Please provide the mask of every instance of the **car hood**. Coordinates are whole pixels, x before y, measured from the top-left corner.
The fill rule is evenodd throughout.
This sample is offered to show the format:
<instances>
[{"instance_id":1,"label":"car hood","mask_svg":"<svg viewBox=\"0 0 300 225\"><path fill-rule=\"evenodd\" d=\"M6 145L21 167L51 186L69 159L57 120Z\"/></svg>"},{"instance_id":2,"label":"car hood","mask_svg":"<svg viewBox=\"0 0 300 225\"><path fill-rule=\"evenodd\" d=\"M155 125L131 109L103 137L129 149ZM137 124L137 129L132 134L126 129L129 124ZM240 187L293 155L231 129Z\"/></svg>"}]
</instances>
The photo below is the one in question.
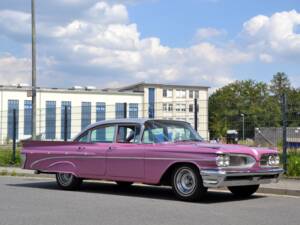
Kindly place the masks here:
<instances>
[{"instance_id":1,"label":"car hood","mask_svg":"<svg viewBox=\"0 0 300 225\"><path fill-rule=\"evenodd\" d=\"M180 142L182 143L173 143L174 146L171 151L196 152L217 153L224 153L241 154L245 154L250 155L259 160L261 155L266 154L276 154L278 150L274 149L266 148L251 147L242 145L226 144L214 144L203 142L197 143L193 142L185 143Z\"/></svg>"}]
</instances>

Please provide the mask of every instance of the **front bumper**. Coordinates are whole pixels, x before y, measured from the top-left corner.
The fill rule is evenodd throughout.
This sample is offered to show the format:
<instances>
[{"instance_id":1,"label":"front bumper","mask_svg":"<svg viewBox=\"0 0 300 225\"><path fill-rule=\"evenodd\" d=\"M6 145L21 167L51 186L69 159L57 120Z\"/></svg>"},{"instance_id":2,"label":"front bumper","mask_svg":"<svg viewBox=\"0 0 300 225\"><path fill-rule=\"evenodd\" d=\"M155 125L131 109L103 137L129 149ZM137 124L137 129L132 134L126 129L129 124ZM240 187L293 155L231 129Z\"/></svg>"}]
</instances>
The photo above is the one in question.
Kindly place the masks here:
<instances>
[{"instance_id":1,"label":"front bumper","mask_svg":"<svg viewBox=\"0 0 300 225\"><path fill-rule=\"evenodd\" d=\"M203 181L203 185L206 187L211 187L215 188L219 187L236 186L241 186L252 185L265 184L274 182L275 183L279 181L280 177L283 173L283 169L279 168L273 169L264 170L252 172L253 171L236 171L214 170L201 170L201 174Z\"/></svg>"}]
</instances>

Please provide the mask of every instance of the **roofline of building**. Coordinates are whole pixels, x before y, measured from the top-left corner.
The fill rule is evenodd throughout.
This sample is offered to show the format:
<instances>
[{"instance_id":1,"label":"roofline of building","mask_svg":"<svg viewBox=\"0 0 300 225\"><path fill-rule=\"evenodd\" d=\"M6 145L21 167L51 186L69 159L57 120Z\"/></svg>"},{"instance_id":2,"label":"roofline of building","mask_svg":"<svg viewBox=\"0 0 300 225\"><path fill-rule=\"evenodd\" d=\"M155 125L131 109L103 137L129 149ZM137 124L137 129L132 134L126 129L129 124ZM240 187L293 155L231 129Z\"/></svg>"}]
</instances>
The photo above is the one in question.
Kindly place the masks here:
<instances>
[{"instance_id":1,"label":"roofline of building","mask_svg":"<svg viewBox=\"0 0 300 225\"><path fill-rule=\"evenodd\" d=\"M115 95L124 95L124 93L129 95L133 95L137 96L142 95L142 93L136 92L131 91L121 92L117 90L96 89L92 90L81 89L77 89L57 88L51 88L37 87L37 92L57 92L61 93L84 94L101 94L106 95L110 94ZM0 85L0 91L30 91L33 89L30 87L26 87L8 86Z\"/></svg>"},{"instance_id":2,"label":"roofline of building","mask_svg":"<svg viewBox=\"0 0 300 225\"><path fill-rule=\"evenodd\" d=\"M164 87L169 88L167 87L174 88L179 88L196 89L207 89L211 88L209 86L205 86L189 85L170 84L165 84L153 83L152 83L141 82L137 83L130 85L119 88L117 89L120 91L124 91L130 89L132 89L136 87L143 86L149 86Z\"/></svg>"}]
</instances>

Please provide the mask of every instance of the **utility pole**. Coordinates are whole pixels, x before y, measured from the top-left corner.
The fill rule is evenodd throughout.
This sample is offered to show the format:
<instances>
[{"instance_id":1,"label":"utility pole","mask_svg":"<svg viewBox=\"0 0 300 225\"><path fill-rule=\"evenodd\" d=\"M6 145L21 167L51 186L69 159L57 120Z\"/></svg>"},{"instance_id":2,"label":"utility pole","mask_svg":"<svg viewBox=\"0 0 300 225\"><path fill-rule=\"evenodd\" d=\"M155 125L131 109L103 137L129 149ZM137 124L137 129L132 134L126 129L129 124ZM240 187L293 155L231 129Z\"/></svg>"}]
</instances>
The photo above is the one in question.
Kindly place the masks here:
<instances>
[{"instance_id":1,"label":"utility pole","mask_svg":"<svg viewBox=\"0 0 300 225\"><path fill-rule=\"evenodd\" d=\"M35 0L31 0L31 15L32 35L32 139L35 140L36 138L36 37L35 18Z\"/></svg>"},{"instance_id":2,"label":"utility pole","mask_svg":"<svg viewBox=\"0 0 300 225\"><path fill-rule=\"evenodd\" d=\"M245 139L245 114L241 114L242 120L242 128L243 142Z\"/></svg>"}]
</instances>

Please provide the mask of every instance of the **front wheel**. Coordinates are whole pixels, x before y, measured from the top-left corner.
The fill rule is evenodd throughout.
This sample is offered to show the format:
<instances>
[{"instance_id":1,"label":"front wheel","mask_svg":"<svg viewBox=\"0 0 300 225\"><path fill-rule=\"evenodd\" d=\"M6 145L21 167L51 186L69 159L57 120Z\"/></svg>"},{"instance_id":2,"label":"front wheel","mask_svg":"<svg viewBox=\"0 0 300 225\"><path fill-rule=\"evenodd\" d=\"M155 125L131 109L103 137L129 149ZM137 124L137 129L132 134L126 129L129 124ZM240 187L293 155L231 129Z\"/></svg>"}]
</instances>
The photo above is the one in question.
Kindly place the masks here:
<instances>
[{"instance_id":1,"label":"front wheel","mask_svg":"<svg viewBox=\"0 0 300 225\"><path fill-rule=\"evenodd\" d=\"M78 178L73 175L69 173L57 173L56 175L56 179L58 186L62 188L62 189L69 190L74 190L79 188L82 183L82 179Z\"/></svg>"},{"instance_id":2,"label":"front wheel","mask_svg":"<svg viewBox=\"0 0 300 225\"><path fill-rule=\"evenodd\" d=\"M200 199L206 194L207 190L203 185L202 179L198 169L197 169L192 166L180 166L174 170L172 178L172 187L175 194L179 199L186 201L195 201Z\"/></svg>"},{"instance_id":3,"label":"front wheel","mask_svg":"<svg viewBox=\"0 0 300 225\"><path fill-rule=\"evenodd\" d=\"M233 194L238 197L240 197L244 198L249 197L255 193L258 190L259 186L260 185L252 185L248 186L236 186L228 187L228 188L231 192Z\"/></svg>"}]
</instances>

